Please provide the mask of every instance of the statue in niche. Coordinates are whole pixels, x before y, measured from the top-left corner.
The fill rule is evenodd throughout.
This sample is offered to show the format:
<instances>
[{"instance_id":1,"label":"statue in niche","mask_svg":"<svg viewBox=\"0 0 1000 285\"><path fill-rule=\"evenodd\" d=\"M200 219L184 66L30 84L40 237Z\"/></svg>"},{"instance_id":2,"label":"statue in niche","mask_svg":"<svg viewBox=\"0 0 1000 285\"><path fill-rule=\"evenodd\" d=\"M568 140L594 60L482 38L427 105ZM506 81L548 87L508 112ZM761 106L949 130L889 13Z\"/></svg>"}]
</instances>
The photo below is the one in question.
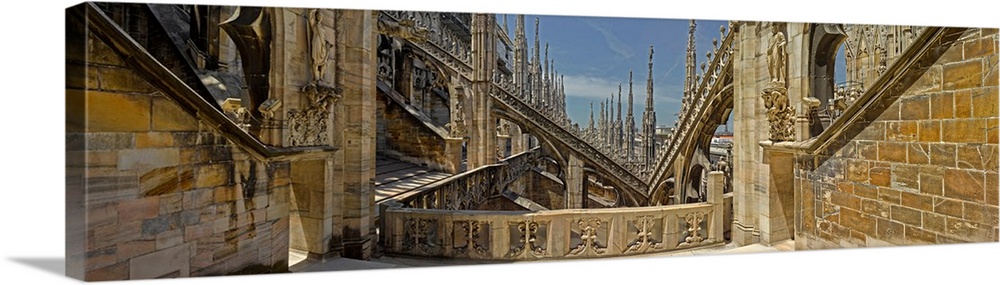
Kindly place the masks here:
<instances>
[{"instance_id":1,"label":"statue in niche","mask_svg":"<svg viewBox=\"0 0 1000 285\"><path fill-rule=\"evenodd\" d=\"M311 68L314 83L318 83L322 80L327 64L328 66L330 51L332 46L327 39L325 33L321 28L323 17L319 9L313 9L308 13L309 22L310 50L312 62L312 70Z\"/></svg>"},{"instance_id":2,"label":"statue in niche","mask_svg":"<svg viewBox=\"0 0 1000 285\"><path fill-rule=\"evenodd\" d=\"M786 64L787 60L786 50L787 42L785 36L780 29L780 25L776 24L772 24L772 28L773 34L768 49L767 58L771 85L783 84L787 76Z\"/></svg>"}]
</instances>

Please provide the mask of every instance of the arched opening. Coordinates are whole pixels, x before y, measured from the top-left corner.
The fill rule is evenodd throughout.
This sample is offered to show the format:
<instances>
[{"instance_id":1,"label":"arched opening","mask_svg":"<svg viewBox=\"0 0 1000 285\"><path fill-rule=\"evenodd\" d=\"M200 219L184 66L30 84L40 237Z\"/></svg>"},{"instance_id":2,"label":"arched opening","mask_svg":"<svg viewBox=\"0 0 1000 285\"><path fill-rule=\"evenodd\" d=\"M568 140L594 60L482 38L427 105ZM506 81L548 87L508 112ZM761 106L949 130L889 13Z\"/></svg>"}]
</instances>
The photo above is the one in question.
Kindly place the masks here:
<instances>
[{"instance_id":1,"label":"arched opening","mask_svg":"<svg viewBox=\"0 0 1000 285\"><path fill-rule=\"evenodd\" d=\"M810 113L809 134L811 138L818 135L831 123L832 118L829 112L819 110L828 110L834 105L835 93L835 81L837 66L836 58L841 45L848 36L842 24L813 24L811 28L812 32L810 42L809 72L810 76L810 96L819 101L820 106Z\"/></svg>"}]
</instances>

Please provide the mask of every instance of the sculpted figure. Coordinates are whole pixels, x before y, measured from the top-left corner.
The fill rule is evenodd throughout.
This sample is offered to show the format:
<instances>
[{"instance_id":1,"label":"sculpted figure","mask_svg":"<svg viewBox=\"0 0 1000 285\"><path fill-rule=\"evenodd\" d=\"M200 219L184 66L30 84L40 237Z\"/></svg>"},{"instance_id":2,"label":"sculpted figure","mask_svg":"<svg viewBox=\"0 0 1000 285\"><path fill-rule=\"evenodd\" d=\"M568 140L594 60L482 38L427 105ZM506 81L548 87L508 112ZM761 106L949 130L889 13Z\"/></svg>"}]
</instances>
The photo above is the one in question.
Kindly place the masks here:
<instances>
[{"instance_id":1,"label":"sculpted figure","mask_svg":"<svg viewBox=\"0 0 1000 285\"><path fill-rule=\"evenodd\" d=\"M314 9L309 12L310 49L312 61L312 73L314 82L319 82L322 77L328 61L331 46L327 40L325 33L321 30L322 15L319 9Z\"/></svg>"},{"instance_id":2,"label":"sculpted figure","mask_svg":"<svg viewBox=\"0 0 1000 285\"><path fill-rule=\"evenodd\" d=\"M769 44L767 60L768 60L769 73L772 83L784 83L787 74L786 67L786 48L787 42L784 34L779 29L779 25L772 25L772 29L774 33Z\"/></svg>"}]
</instances>

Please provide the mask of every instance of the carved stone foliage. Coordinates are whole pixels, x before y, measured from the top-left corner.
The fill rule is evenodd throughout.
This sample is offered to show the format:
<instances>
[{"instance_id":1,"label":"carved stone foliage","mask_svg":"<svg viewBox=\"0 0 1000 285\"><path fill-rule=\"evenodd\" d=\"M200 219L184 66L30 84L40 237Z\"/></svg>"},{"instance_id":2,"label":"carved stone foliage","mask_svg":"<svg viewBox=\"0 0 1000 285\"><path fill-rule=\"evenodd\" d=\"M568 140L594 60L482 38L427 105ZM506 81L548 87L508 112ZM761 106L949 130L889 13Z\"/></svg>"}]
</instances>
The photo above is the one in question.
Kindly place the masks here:
<instances>
[{"instance_id":1,"label":"carved stone foliage","mask_svg":"<svg viewBox=\"0 0 1000 285\"><path fill-rule=\"evenodd\" d=\"M457 77L452 77L449 85L450 105L451 112L450 117L450 122L446 126L449 131L449 135L454 138L460 138L464 137L466 133L465 114L465 107L466 93L465 88Z\"/></svg>"},{"instance_id":2,"label":"carved stone foliage","mask_svg":"<svg viewBox=\"0 0 1000 285\"><path fill-rule=\"evenodd\" d=\"M456 241L454 251L459 254L464 254L468 256L488 257L492 256L488 247L489 241L489 223L479 221L469 220L467 221L456 221L453 228L456 235ZM488 239L483 241L483 236Z\"/></svg>"},{"instance_id":3,"label":"carved stone foliage","mask_svg":"<svg viewBox=\"0 0 1000 285\"><path fill-rule=\"evenodd\" d=\"M393 45L391 44L392 40L383 36L379 36L380 41L377 56L377 76L378 80L387 84L390 88L395 86L395 70L393 66L395 59Z\"/></svg>"},{"instance_id":4,"label":"carved stone foliage","mask_svg":"<svg viewBox=\"0 0 1000 285\"><path fill-rule=\"evenodd\" d=\"M434 254L440 249L440 245L436 243L437 233L437 225L438 221L435 219L409 218L404 221L404 229L403 251L410 252L418 252L426 254Z\"/></svg>"},{"instance_id":5,"label":"carved stone foliage","mask_svg":"<svg viewBox=\"0 0 1000 285\"><path fill-rule=\"evenodd\" d=\"M790 141L794 140L794 126L795 108L790 106L787 94L787 90L783 87L773 87L769 88L765 88L761 95L764 102L764 106L767 113L767 118L770 126L769 139L774 142L785 141Z\"/></svg>"},{"instance_id":6,"label":"carved stone foliage","mask_svg":"<svg viewBox=\"0 0 1000 285\"><path fill-rule=\"evenodd\" d=\"M309 84L302 88L303 97L307 99L307 108L300 110L292 109L288 110L287 118L289 133L289 146L307 146L330 145L329 135L330 129L328 122L331 116L331 108L341 97L337 88L328 87L314 84Z\"/></svg>"},{"instance_id":7,"label":"carved stone foliage","mask_svg":"<svg viewBox=\"0 0 1000 285\"><path fill-rule=\"evenodd\" d=\"M655 220L653 216L648 215L638 217L632 222L637 230L637 235L635 240L625 249L624 253L643 253L651 249L661 249L663 246L662 242L656 239L654 232Z\"/></svg>"},{"instance_id":8,"label":"carved stone foliage","mask_svg":"<svg viewBox=\"0 0 1000 285\"><path fill-rule=\"evenodd\" d=\"M608 246L601 244L598 240L598 233L602 226L602 221L597 218L584 218L577 220L578 227L579 227L581 243L571 250L566 256L593 256L605 254Z\"/></svg>"},{"instance_id":9,"label":"carved stone foliage","mask_svg":"<svg viewBox=\"0 0 1000 285\"><path fill-rule=\"evenodd\" d=\"M522 221L512 225L516 231L516 235L520 237L515 241L511 240L511 250L505 255L509 258L519 258L532 257L537 258L545 256L546 252L545 248L537 244L540 230L543 226L534 221Z\"/></svg>"},{"instance_id":10,"label":"carved stone foliage","mask_svg":"<svg viewBox=\"0 0 1000 285\"><path fill-rule=\"evenodd\" d=\"M711 242L711 240L707 240L701 233L703 229L702 224L705 220L706 214L701 212L693 212L685 215L683 221L684 229L683 238L678 246L680 247L691 246L695 246Z\"/></svg>"}]
</instances>

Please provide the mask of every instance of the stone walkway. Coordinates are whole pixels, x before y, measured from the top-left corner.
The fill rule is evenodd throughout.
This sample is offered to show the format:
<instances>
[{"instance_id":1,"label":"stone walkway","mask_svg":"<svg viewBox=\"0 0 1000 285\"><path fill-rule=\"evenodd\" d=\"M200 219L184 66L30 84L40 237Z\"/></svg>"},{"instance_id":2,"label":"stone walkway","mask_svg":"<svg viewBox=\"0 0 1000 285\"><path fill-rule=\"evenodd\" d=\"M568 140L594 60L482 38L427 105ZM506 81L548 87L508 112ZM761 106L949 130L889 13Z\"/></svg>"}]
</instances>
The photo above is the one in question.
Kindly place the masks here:
<instances>
[{"instance_id":1,"label":"stone walkway","mask_svg":"<svg viewBox=\"0 0 1000 285\"><path fill-rule=\"evenodd\" d=\"M489 261L442 259L430 259L411 257L385 256L367 261L343 258L337 258L321 262L310 260L304 260L304 255L291 254L290 263L296 264L290 267L293 272L318 272L375 269L425 267L484 264L498 264L511 263L511 261ZM769 246L758 244L740 247L730 244L688 250L632 256L616 257L611 259L624 258L638 258L672 256L690 256L724 254L739 254L773 252L794 251L794 241L788 240ZM536 262L534 261L521 261L525 262Z\"/></svg>"}]
</instances>

